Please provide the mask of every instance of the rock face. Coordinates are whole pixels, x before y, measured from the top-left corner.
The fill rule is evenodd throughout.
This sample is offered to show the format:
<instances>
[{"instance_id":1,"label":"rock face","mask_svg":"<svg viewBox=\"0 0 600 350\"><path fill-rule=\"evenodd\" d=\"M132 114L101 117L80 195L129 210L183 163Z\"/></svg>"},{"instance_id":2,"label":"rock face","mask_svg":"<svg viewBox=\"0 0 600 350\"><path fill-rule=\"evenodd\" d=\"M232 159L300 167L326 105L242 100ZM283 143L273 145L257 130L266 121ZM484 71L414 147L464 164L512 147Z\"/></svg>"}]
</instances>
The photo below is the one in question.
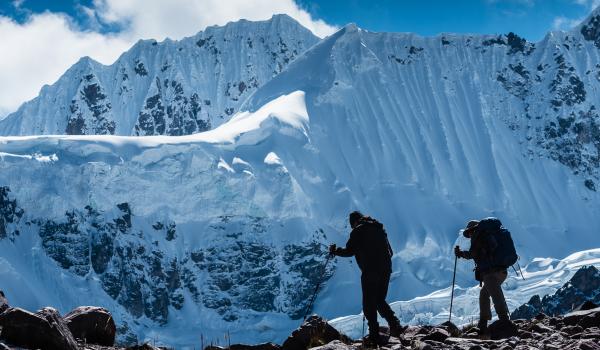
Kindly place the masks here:
<instances>
[{"instance_id":1,"label":"rock face","mask_svg":"<svg viewBox=\"0 0 600 350\"><path fill-rule=\"evenodd\" d=\"M145 317L161 325L166 323L171 312L182 310L185 293L190 296L189 303L212 310L225 321L235 321L248 312L281 312L297 320L302 316L315 283L321 278L329 279L335 270L331 264L323 271L327 250L324 231L315 231L310 239L278 246L255 238L265 235L274 224L269 218L246 216L221 216L212 221L198 224L204 235L216 237L200 247L188 247L176 253L158 245L159 241L168 246L179 245L185 246L183 236L177 224L169 219L154 221L149 226L145 219L140 218L128 202L118 203L108 210L100 210L89 205L80 209L74 208L55 218L35 218L31 215L28 220L20 220L25 212L14 198L8 187L1 187L0 214L9 219L0 222L0 228L7 238L14 239L22 228L38 237L43 251L63 270L81 278L90 274L96 275L103 291L120 304L131 319ZM90 330L88 323L108 315L101 310L78 310L66 316L67 322L74 316L73 333L76 338L92 343L99 339L104 343L114 342L114 322L92 334L83 334L77 325L81 322L86 331ZM124 338L131 336L126 322L119 333ZM136 342L130 337L123 342Z\"/></svg>"},{"instance_id":2,"label":"rock face","mask_svg":"<svg viewBox=\"0 0 600 350\"><path fill-rule=\"evenodd\" d=\"M97 344L107 346L113 346L115 341L116 331L116 326L111 314L106 309L97 307L83 306L73 310L64 316L64 320L69 329L74 337L81 340L85 343Z\"/></svg>"},{"instance_id":3,"label":"rock face","mask_svg":"<svg viewBox=\"0 0 600 350\"><path fill-rule=\"evenodd\" d=\"M547 295L541 298L537 295L533 296L529 301L512 312L511 319L530 319L541 313L553 316L557 315L561 315L573 310L586 302L590 302L596 305L600 304L600 271L593 266L584 266L576 272L572 279L552 295Z\"/></svg>"},{"instance_id":4,"label":"rock face","mask_svg":"<svg viewBox=\"0 0 600 350\"><path fill-rule=\"evenodd\" d=\"M0 122L0 135L64 134L78 135L186 135L211 129L229 119L247 96L280 72L300 54L317 42L318 38L287 15L276 15L271 20L259 22L240 21L220 27L215 26L181 41L166 40L160 43L153 40L140 41L110 66L105 66L86 57L73 66L54 85L44 87L38 97L26 103L17 111Z\"/></svg>"},{"instance_id":5,"label":"rock face","mask_svg":"<svg viewBox=\"0 0 600 350\"><path fill-rule=\"evenodd\" d=\"M8 301L3 291L1 289L0 292L0 314L10 307L9 306Z\"/></svg>"},{"instance_id":6,"label":"rock face","mask_svg":"<svg viewBox=\"0 0 600 350\"><path fill-rule=\"evenodd\" d=\"M78 347L76 342L65 323L56 310L51 308L45 308L34 314L18 308L10 308L0 315L0 325L1 329L0 338L10 344L26 348L32 348L66 350L76 350Z\"/></svg>"}]
</instances>

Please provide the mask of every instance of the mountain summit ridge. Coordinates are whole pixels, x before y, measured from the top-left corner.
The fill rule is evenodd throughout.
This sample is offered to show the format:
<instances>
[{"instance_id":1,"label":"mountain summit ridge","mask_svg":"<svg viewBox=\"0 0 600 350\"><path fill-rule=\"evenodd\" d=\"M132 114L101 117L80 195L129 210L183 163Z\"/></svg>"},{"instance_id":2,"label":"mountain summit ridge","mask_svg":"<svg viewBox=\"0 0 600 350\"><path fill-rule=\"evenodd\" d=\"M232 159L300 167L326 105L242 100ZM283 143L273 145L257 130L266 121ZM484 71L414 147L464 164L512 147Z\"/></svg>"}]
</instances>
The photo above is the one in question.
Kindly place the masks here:
<instances>
[{"instance_id":1,"label":"mountain summit ridge","mask_svg":"<svg viewBox=\"0 0 600 350\"><path fill-rule=\"evenodd\" d=\"M160 43L155 40L140 40L118 58L113 64L105 66L86 56L69 68L56 83L42 88L39 96L25 103L15 112L0 121L0 135L72 134L143 135L184 135L211 129L221 124L233 115L244 98L279 72L293 59L319 40L311 32L287 15L275 15L269 20L253 22L244 20L229 23L224 26L212 26L190 37L177 41L166 39Z\"/></svg>"}]
</instances>

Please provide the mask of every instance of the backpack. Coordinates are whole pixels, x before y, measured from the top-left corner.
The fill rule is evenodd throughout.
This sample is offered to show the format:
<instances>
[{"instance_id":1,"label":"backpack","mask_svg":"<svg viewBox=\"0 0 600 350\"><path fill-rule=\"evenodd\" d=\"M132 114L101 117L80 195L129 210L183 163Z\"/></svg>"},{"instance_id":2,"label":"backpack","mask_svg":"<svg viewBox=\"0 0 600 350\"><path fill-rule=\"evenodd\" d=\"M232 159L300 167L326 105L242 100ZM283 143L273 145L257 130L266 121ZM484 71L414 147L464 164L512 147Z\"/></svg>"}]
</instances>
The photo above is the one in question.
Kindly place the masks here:
<instances>
[{"instance_id":1,"label":"backpack","mask_svg":"<svg viewBox=\"0 0 600 350\"><path fill-rule=\"evenodd\" d=\"M497 266L507 268L515 264L519 257L518 257L514 243L510 233L507 229L503 227L501 222L497 218L492 217L481 220L478 226L478 230L484 231L494 239L496 243L496 248L491 252L490 261L493 266Z\"/></svg>"}]
</instances>

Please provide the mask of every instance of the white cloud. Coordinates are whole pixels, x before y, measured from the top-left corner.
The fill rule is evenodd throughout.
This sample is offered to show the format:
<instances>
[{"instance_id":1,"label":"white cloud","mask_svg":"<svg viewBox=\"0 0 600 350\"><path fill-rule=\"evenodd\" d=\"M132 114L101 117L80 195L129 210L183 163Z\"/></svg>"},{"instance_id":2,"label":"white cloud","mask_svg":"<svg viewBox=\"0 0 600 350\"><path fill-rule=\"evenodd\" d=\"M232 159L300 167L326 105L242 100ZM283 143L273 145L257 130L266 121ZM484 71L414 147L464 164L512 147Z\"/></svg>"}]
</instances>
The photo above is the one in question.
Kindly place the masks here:
<instances>
[{"instance_id":1,"label":"white cloud","mask_svg":"<svg viewBox=\"0 0 600 350\"><path fill-rule=\"evenodd\" d=\"M25 23L17 23L9 18L0 16L0 62L0 119L8 113L16 110L21 103L36 96L43 84L50 84L56 81L65 70L83 56L89 56L105 64L110 64L124 51L140 38L152 38L161 40L167 37L178 39L192 35L210 25L221 25L244 18L250 20L262 20L270 18L273 14L286 13L321 37L331 34L336 28L320 20L313 19L309 13L301 8L292 0L95 0L92 7L79 8L88 18L87 24L89 28L84 30L72 24L72 20L65 15L47 12L40 14L31 15ZM95 31L102 22L122 29L118 32L110 34L102 34ZM14 6L21 6L23 1L13 1Z\"/></svg>"},{"instance_id":2,"label":"white cloud","mask_svg":"<svg viewBox=\"0 0 600 350\"><path fill-rule=\"evenodd\" d=\"M48 13L31 16L26 23L22 24L17 23L6 17L0 16L0 64L0 114L15 111L21 103L36 96L43 84L53 83L70 66L83 56L89 55L104 63L110 63L122 52L130 46L131 42L117 36L109 36L91 32L85 32L74 30L69 23L69 19L63 15Z\"/></svg>"},{"instance_id":3,"label":"white cloud","mask_svg":"<svg viewBox=\"0 0 600 350\"><path fill-rule=\"evenodd\" d=\"M315 20L292 0L172 0L168 1L160 0L94 0L97 15L106 22L119 24L128 23L130 34L136 37L151 38L160 40L169 37L175 39L196 33L200 29L210 25L221 25L243 18L250 20L262 20L269 19L273 14L285 13L294 18L317 35L322 37L330 34L336 29L321 20Z\"/></svg>"},{"instance_id":4,"label":"white cloud","mask_svg":"<svg viewBox=\"0 0 600 350\"><path fill-rule=\"evenodd\" d=\"M573 28L579 24L580 24L583 19L573 19L562 16L561 16L554 18L552 26L553 30L560 30L567 31Z\"/></svg>"},{"instance_id":5,"label":"white cloud","mask_svg":"<svg viewBox=\"0 0 600 350\"><path fill-rule=\"evenodd\" d=\"M573 0L573 3L582 6L586 8L586 14L579 18L570 18L563 16L559 16L554 18L552 26L554 30L562 30L567 31L572 29L577 26L581 23L588 17L591 12L600 6L600 0Z\"/></svg>"}]
</instances>

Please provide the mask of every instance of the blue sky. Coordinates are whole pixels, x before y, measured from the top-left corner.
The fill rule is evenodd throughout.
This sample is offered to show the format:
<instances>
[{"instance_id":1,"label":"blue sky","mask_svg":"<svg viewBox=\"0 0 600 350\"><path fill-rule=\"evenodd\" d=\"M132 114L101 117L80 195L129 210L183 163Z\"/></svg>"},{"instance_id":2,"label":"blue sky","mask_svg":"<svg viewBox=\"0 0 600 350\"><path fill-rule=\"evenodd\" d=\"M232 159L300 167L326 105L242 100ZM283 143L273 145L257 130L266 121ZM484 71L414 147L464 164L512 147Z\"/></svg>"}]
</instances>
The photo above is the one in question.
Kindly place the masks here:
<instances>
[{"instance_id":1,"label":"blue sky","mask_svg":"<svg viewBox=\"0 0 600 350\"><path fill-rule=\"evenodd\" d=\"M435 35L441 32L498 34L512 31L531 41L538 41L550 30L571 28L582 20L599 4L600 0L0 0L0 75L2 86L11 88L0 91L0 119L16 110L22 103L35 97L44 84L52 84L73 64L81 57L88 56L104 64L109 64L140 39L180 39L194 34L210 25L220 25L243 18L250 20L264 20L277 13L286 13L321 37L331 34L345 24L352 22L367 30L378 31L413 32L427 36Z\"/></svg>"},{"instance_id":2,"label":"blue sky","mask_svg":"<svg viewBox=\"0 0 600 350\"><path fill-rule=\"evenodd\" d=\"M360 27L375 31L389 31L414 32L424 35L434 35L441 32L474 33L506 33L512 31L532 41L540 40L550 29L567 29L588 14L594 5L594 0L297 0L298 5L307 11L315 18L321 19L331 25L340 26L350 22L357 23ZM46 11L65 13L82 29L97 30L104 33L118 31L120 27L103 23L99 26L89 18L84 9L94 7L93 0L0 0L0 15L9 17L21 23L27 20L32 13L42 13Z\"/></svg>"}]
</instances>

